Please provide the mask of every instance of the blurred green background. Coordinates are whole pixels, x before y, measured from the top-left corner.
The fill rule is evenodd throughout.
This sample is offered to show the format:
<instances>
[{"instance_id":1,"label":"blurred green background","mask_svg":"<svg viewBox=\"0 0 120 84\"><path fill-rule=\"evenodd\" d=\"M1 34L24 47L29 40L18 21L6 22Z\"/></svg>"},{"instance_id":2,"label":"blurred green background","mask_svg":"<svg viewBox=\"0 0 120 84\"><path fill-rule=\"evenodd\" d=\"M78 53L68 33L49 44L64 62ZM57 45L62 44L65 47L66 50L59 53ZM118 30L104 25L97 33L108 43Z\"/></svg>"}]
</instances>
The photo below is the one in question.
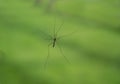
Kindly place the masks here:
<instances>
[{"instance_id":1,"label":"blurred green background","mask_svg":"<svg viewBox=\"0 0 120 84\"><path fill-rule=\"evenodd\" d=\"M120 84L120 0L0 0L0 84ZM67 36L61 39L59 42L64 54L69 60L72 64L68 64L62 55L57 46L57 44L55 48L50 47L50 57L46 69L44 69L45 60L48 54L48 44L50 43L48 39L50 38L49 34L53 34L54 24L56 25L56 31L62 23L63 21L64 23L61 29L58 33L58 36L69 34ZM78 31L70 35L69 33L74 32L73 31Z\"/></svg>"}]
</instances>

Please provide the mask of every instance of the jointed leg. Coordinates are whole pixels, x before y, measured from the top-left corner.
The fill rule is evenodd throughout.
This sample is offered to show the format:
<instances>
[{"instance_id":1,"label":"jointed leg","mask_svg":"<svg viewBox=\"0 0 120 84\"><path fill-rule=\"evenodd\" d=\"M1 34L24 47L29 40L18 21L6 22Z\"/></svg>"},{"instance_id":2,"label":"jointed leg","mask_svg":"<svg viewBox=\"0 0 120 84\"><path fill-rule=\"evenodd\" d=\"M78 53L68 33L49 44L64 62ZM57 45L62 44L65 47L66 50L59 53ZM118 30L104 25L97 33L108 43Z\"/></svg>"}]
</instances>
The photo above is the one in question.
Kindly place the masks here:
<instances>
[{"instance_id":1,"label":"jointed leg","mask_svg":"<svg viewBox=\"0 0 120 84\"><path fill-rule=\"evenodd\" d=\"M71 64L69 60L67 58L63 53L62 49L59 45L57 42L57 44L59 49L62 55L69 64Z\"/></svg>"},{"instance_id":2,"label":"jointed leg","mask_svg":"<svg viewBox=\"0 0 120 84\"><path fill-rule=\"evenodd\" d=\"M44 65L44 69L46 69L47 65L50 55L50 49L49 49L51 44L52 44L51 42L48 46L48 54Z\"/></svg>"}]
</instances>

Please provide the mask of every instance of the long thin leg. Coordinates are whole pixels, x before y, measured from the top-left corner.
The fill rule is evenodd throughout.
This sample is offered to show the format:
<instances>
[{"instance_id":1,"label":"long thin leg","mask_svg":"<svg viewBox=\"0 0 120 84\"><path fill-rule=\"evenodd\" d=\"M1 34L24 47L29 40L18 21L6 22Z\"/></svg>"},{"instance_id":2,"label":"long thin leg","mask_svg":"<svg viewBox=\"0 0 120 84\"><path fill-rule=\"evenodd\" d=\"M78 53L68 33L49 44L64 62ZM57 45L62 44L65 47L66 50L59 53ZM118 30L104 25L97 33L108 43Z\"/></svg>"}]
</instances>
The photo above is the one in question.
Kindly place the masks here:
<instances>
[{"instance_id":1,"label":"long thin leg","mask_svg":"<svg viewBox=\"0 0 120 84\"><path fill-rule=\"evenodd\" d=\"M49 31L49 36L52 37L51 30L50 32L50 28L49 26L48 33Z\"/></svg>"},{"instance_id":2,"label":"long thin leg","mask_svg":"<svg viewBox=\"0 0 120 84\"><path fill-rule=\"evenodd\" d=\"M64 54L62 50L62 49L58 43L57 44L59 49L62 55L69 64L72 64L70 62Z\"/></svg>"},{"instance_id":3,"label":"long thin leg","mask_svg":"<svg viewBox=\"0 0 120 84\"><path fill-rule=\"evenodd\" d=\"M59 31L60 31L64 23L64 20L58 29L55 33L56 38Z\"/></svg>"},{"instance_id":4,"label":"long thin leg","mask_svg":"<svg viewBox=\"0 0 120 84\"><path fill-rule=\"evenodd\" d=\"M70 33L69 33L59 37L56 39L61 39L61 38L69 36L76 33L77 32L79 31L75 31Z\"/></svg>"},{"instance_id":5,"label":"long thin leg","mask_svg":"<svg viewBox=\"0 0 120 84\"><path fill-rule=\"evenodd\" d=\"M50 49L49 48L52 43L51 42L48 46L48 54L44 65L44 69L46 69L48 62L50 55Z\"/></svg>"},{"instance_id":6,"label":"long thin leg","mask_svg":"<svg viewBox=\"0 0 120 84\"><path fill-rule=\"evenodd\" d=\"M54 27L53 34L54 38L55 36L56 28L55 30L56 24L56 16L55 18L54 25L53 29Z\"/></svg>"}]
</instances>

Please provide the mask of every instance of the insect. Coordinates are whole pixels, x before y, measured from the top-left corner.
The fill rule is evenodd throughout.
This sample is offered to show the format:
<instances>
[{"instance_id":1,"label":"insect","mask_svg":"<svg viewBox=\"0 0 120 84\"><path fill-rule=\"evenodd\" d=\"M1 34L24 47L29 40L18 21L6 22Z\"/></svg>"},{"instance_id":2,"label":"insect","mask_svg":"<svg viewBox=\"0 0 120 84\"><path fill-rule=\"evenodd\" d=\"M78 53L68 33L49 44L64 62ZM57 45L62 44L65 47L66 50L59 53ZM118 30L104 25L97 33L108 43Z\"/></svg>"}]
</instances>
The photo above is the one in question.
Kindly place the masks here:
<instances>
[{"instance_id":1,"label":"insect","mask_svg":"<svg viewBox=\"0 0 120 84\"><path fill-rule=\"evenodd\" d=\"M64 54L61 47L58 42L61 38L69 35L73 34L74 32L61 36L58 36L58 33L62 27L64 23L64 22L60 25L58 29L56 31L56 24L55 26L56 22L55 20L54 28L53 35L49 35L51 36L50 39L51 42L50 43L48 46L48 55L44 65L45 69L48 62L48 60L50 56L49 52L50 54L50 47L55 48L57 46L59 49L61 54L65 59L67 62L68 63L70 64L69 60L67 58Z\"/></svg>"}]
</instances>

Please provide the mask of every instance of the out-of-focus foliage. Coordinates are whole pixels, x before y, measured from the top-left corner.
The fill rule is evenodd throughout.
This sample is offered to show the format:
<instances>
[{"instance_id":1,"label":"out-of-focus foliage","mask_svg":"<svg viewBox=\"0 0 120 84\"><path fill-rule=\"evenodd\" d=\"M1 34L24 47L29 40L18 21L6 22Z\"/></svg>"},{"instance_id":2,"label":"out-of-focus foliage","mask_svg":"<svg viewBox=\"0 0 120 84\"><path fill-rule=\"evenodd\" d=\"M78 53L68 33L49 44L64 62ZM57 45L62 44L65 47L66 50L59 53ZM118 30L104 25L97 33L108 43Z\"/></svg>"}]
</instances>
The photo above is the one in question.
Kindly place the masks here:
<instances>
[{"instance_id":1,"label":"out-of-focus foliage","mask_svg":"<svg viewBox=\"0 0 120 84\"><path fill-rule=\"evenodd\" d=\"M0 84L120 84L120 0L0 0ZM57 44L55 48L50 47L50 58L47 65L47 67L45 70L44 67L45 61L48 54L48 44L50 43L49 39L51 34L53 34L54 28L54 23L56 26L56 31L62 23L63 21L64 23L61 29L58 33L59 36L66 35L66 37L64 37L58 42L63 50L64 54L69 60L72 64L68 64L62 55L57 46ZM70 34L75 31L78 31L72 34Z\"/></svg>"}]
</instances>

